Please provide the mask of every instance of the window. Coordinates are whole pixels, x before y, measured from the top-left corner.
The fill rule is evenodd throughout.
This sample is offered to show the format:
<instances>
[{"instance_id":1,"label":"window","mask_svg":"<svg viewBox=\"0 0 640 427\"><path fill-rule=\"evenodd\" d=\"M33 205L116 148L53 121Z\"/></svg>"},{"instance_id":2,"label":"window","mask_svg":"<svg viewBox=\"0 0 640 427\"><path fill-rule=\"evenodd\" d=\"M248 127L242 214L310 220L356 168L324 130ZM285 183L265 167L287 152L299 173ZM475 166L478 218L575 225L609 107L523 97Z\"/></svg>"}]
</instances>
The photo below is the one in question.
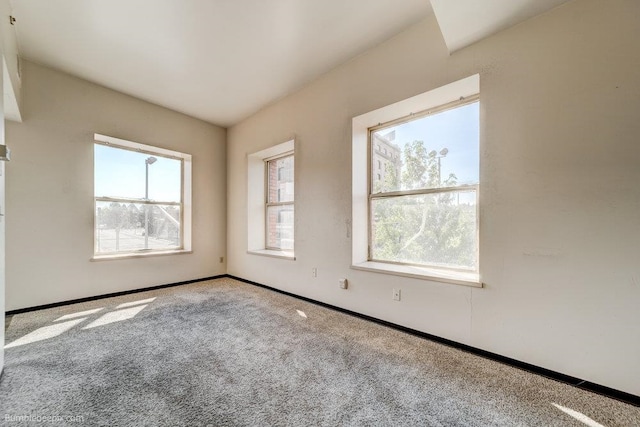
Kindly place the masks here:
<instances>
[{"instance_id":1,"label":"window","mask_svg":"<svg viewBox=\"0 0 640 427\"><path fill-rule=\"evenodd\" d=\"M476 287L482 287L480 276L479 168L480 161L479 138L480 105L479 100L479 76L475 75L352 118L352 212L351 225L352 247L352 268L374 272ZM378 169L378 162L384 163L384 169Z\"/></svg>"},{"instance_id":2,"label":"window","mask_svg":"<svg viewBox=\"0 0 640 427\"><path fill-rule=\"evenodd\" d=\"M247 159L248 185L247 197L248 241L248 253L295 260L294 251L295 239L294 192L295 171L294 166L294 141L291 140L248 155Z\"/></svg>"},{"instance_id":3,"label":"window","mask_svg":"<svg viewBox=\"0 0 640 427\"><path fill-rule=\"evenodd\" d=\"M266 168L268 176L267 182L266 213L266 248L274 250L287 250L292 251L294 242L293 234L294 220L294 184L293 180L294 158L293 154L287 156L271 159L266 161Z\"/></svg>"},{"instance_id":4,"label":"window","mask_svg":"<svg viewBox=\"0 0 640 427\"><path fill-rule=\"evenodd\" d=\"M479 167L479 110L476 96L387 124L383 124L369 129L370 141L384 141L395 160L385 162L386 172L383 176L376 174L372 178L369 197L370 224L369 261L375 261L473 271L477 269L478 236L477 227L477 202ZM371 160L380 165L379 154L371 149Z\"/></svg>"},{"instance_id":5,"label":"window","mask_svg":"<svg viewBox=\"0 0 640 427\"><path fill-rule=\"evenodd\" d=\"M95 227L94 258L128 255L174 252L190 250L190 219L191 215L190 194L191 155L96 134L94 146L94 177Z\"/></svg>"}]
</instances>

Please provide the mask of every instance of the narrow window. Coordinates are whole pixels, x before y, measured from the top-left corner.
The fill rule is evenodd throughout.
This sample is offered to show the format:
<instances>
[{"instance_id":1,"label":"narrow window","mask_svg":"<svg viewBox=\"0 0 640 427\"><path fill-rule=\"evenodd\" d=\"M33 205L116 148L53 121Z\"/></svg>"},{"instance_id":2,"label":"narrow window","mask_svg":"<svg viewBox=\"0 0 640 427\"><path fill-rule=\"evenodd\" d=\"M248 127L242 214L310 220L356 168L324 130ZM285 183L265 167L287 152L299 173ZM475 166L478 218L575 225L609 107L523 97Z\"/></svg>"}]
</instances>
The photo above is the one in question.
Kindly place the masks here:
<instances>
[{"instance_id":1,"label":"narrow window","mask_svg":"<svg viewBox=\"0 0 640 427\"><path fill-rule=\"evenodd\" d=\"M294 247L294 183L293 179L294 173L294 156L292 154L268 160L266 162L267 178L266 213L266 249L280 250L285 251L293 251Z\"/></svg>"}]
</instances>

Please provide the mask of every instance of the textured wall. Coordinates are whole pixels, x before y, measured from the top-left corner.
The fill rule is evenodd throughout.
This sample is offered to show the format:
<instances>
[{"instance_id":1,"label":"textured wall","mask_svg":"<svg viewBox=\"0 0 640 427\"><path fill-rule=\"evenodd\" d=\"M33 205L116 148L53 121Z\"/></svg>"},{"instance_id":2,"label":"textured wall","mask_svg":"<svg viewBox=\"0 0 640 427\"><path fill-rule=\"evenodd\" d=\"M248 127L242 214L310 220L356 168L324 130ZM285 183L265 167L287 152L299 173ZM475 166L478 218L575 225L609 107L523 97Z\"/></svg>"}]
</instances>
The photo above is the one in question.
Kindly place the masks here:
<instances>
[{"instance_id":1,"label":"textured wall","mask_svg":"<svg viewBox=\"0 0 640 427\"><path fill-rule=\"evenodd\" d=\"M7 123L7 140L13 151L12 161L7 166L7 275L6 303L8 310L131 289L199 278L225 273L226 265L219 263L219 257L225 255L226 218L226 130L61 73L24 61L23 76L23 123ZM94 132L187 153L193 156L192 194L193 200L193 254L91 262L93 250L93 140Z\"/></svg>"},{"instance_id":2,"label":"textured wall","mask_svg":"<svg viewBox=\"0 0 640 427\"><path fill-rule=\"evenodd\" d=\"M640 330L636 327L640 322L640 228L638 218L640 210L640 117L640 40L637 36L640 2L584 0L569 3L449 56L433 16L427 19L228 130L228 232L229 273L315 299L639 395ZM349 269L352 244L346 233L346 222L351 216L351 119L355 116L477 73L481 76L481 116L480 273L486 288L479 289ZM296 134L296 261L282 260L247 254L246 155L286 140ZM392 288L402 288L402 302L392 301ZM350 279L349 291L339 289L338 278ZM310 276L313 267L318 267L318 278Z\"/></svg>"}]
</instances>

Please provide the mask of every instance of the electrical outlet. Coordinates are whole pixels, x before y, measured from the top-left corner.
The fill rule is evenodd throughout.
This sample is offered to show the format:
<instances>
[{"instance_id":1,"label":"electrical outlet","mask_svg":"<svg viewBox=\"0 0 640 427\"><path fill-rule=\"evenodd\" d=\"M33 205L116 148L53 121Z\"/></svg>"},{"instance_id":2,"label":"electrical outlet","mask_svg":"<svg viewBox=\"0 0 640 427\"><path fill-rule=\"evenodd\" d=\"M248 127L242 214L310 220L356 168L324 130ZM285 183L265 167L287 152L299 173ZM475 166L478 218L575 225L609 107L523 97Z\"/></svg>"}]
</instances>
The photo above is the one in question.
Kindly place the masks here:
<instances>
[{"instance_id":1,"label":"electrical outlet","mask_svg":"<svg viewBox=\"0 0 640 427\"><path fill-rule=\"evenodd\" d=\"M343 289L347 289L348 287L348 280L345 278L341 278L343 279L339 279L340 288Z\"/></svg>"},{"instance_id":2,"label":"electrical outlet","mask_svg":"<svg viewBox=\"0 0 640 427\"><path fill-rule=\"evenodd\" d=\"M219 259L219 262L222 263L224 262L224 257L221 256Z\"/></svg>"},{"instance_id":3,"label":"electrical outlet","mask_svg":"<svg viewBox=\"0 0 640 427\"><path fill-rule=\"evenodd\" d=\"M312 277L317 277L317 268L312 268Z\"/></svg>"},{"instance_id":4,"label":"electrical outlet","mask_svg":"<svg viewBox=\"0 0 640 427\"><path fill-rule=\"evenodd\" d=\"M399 289L393 289L393 300L398 301L402 300L401 299L401 290Z\"/></svg>"}]
</instances>

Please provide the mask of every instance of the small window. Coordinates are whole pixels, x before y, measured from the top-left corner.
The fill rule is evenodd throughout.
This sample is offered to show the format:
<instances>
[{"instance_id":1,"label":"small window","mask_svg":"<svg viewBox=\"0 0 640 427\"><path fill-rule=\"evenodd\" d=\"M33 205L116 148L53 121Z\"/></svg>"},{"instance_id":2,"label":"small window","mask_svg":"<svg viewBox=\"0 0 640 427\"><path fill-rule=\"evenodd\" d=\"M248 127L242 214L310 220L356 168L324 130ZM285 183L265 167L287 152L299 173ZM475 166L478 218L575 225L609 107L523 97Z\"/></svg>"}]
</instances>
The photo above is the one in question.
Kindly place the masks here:
<instances>
[{"instance_id":1,"label":"small window","mask_svg":"<svg viewBox=\"0 0 640 427\"><path fill-rule=\"evenodd\" d=\"M294 174L294 155L287 155L282 157L271 159L266 161L266 168L268 177L267 182L266 213L266 249L288 251L293 251L294 247L294 182L293 178Z\"/></svg>"},{"instance_id":2,"label":"small window","mask_svg":"<svg viewBox=\"0 0 640 427\"><path fill-rule=\"evenodd\" d=\"M479 101L474 97L369 129L370 148L382 141L392 154L386 162L386 171L383 177L372 169L369 196L369 261L394 263L469 271L478 271L478 216L477 209L479 174ZM371 161L380 164L381 155L371 148ZM391 134L395 136L392 141L386 137Z\"/></svg>"},{"instance_id":3,"label":"small window","mask_svg":"<svg viewBox=\"0 0 640 427\"><path fill-rule=\"evenodd\" d=\"M189 155L113 138L97 135L94 147L95 256L108 255L134 254L150 252L184 250L185 246L184 230L185 216L185 160L190 161Z\"/></svg>"},{"instance_id":4,"label":"small window","mask_svg":"<svg viewBox=\"0 0 640 427\"><path fill-rule=\"evenodd\" d=\"M295 142L293 139L247 155L247 178L248 182L247 195L247 252L253 254L290 260L295 261L294 246L295 229L294 224L294 164Z\"/></svg>"}]
</instances>

